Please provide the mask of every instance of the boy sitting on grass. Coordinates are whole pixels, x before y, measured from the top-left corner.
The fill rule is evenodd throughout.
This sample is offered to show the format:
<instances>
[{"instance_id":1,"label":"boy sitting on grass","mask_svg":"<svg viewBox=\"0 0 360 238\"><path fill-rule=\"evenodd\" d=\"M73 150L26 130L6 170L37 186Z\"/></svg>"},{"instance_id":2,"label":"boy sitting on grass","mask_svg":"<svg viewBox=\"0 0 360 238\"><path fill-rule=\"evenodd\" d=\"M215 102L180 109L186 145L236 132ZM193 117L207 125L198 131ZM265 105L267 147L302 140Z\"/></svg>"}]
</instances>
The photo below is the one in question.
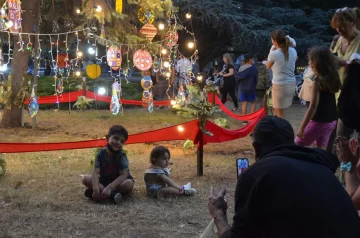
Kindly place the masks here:
<instances>
[{"instance_id":1,"label":"boy sitting on grass","mask_svg":"<svg viewBox=\"0 0 360 238\"><path fill-rule=\"evenodd\" d=\"M110 128L108 133L106 136L107 146L99 151L96 157L93 170L92 175L86 175L82 176L82 182L87 188L85 191L85 196L97 202L101 202L109 199L118 205L121 201L122 195L128 194L133 190L134 182L133 178L129 172L128 159L122 148L128 138L128 132L123 126L115 125Z\"/></svg>"}]
</instances>

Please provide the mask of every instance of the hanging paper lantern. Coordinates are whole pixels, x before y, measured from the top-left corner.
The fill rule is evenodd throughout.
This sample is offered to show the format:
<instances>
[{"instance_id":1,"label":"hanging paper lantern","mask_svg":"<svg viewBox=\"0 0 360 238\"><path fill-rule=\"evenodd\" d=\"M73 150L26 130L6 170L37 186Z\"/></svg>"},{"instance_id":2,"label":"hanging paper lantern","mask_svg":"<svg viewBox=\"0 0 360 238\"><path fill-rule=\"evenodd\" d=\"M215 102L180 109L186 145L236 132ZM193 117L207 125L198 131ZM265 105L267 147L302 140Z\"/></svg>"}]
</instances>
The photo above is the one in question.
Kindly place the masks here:
<instances>
[{"instance_id":1,"label":"hanging paper lantern","mask_svg":"<svg viewBox=\"0 0 360 238\"><path fill-rule=\"evenodd\" d=\"M123 5L122 1L123 0L116 0L116 12L121 13L122 13L122 8L123 6L122 3Z\"/></svg>"},{"instance_id":2,"label":"hanging paper lantern","mask_svg":"<svg viewBox=\"0 0 360 238\"><path fill-rule=\"evenodd\" d=\"M65 53L59 53L57 56L57 66L60 68L66 68L68 65L68 55Z\"/></svg>"},{"instance_id":3,"label":"hanging paper lantern","mask_svg":"<svg viewBox=\"0 0 360 238\"><path fill-rule=\"evenodd\" d=\"M29 100L28 109L27 107L28 112L31 117L35 117L37 114L39 110L39 106L36 95L35 94L34 87L33 87L31 95Z\"/></svg>"},{"instance_id":4,"label":"hanging paper lantern","mask_svg":"<svg viewBox=\"0 0 360 238\"><path fill-rule=\"evenodd\" d=\"M86 71L87 76L91 79L97 79L101 74L101 69L99 65L95 64L92 64L87 66Z\"/></svg>"},{"instance_id":5,"label":"hanging paper lantern","mask_svg":"<svg viewBox=\"0 0 360 238\"><path fill-rule=\"evenodd\" d=\"M141 85L144 90L148 90L152 87L153 83L151 77L149 76L144 76L141 81Z\"/></svg>"},{"instance_id":6,"label":"hanging paper lantern","mask_svg":"<svg viewBox=\"0 0 360 238\"><path fill-rule=\"evenodd\" d=\"M114 70L118 70L120 68L122 61L121 53L121 49L118 47L109 47L107 53L107 62L110 67Z\"/></svg>"},{"instance_id":7,"label":"hanging paper lantern","mask_svg":"<svg viewBox=\"0 0 360 238\"><path fill-rule=\"evenodd\" d=\"M60 94L62 93L64 89L63 82L63 78L60 78L58 81L56 88L57 93L61 93ZM56 78L55 79L56 81Z\"/></svg>"},{"instance_id":8,"label":"hanging paper lantern","mask_svg":"<svg viewBox=\"0 0 360 238\"><path fill-rule=\"evenodd\" d=\"M11 20L13 24L10 28L10 31L16 33L18 33L21 27L21 4L20 0L8 0L8 10L9 8L8 15L8 19L10 22Z\"/></svg>"},{"instance_id":9,"label":"hanging paper lantern","mask_svg":"<svg viewBox=\"0 0 360 238\"><path fill-rule=\"evenodd\" d=\"M143 107L148 108L151 103L153 103L153 96L151 90L144 90L142 99L142 103Z\"/></svg>"},{"instance_id":10,"label":"hanging paper lantern","mask_svg":"<svg viewBox=\"0 0 360 238\"><path fill-rule=\"evenodd\" d=\"M113 115L117 115L119 113L121 105L120 105L118 96L117 91L114 87L112 94L112 97L110 105L110 111L111 111Z\"/></svg>"},{"instance_id":11,"label":"hanging paper lantern","mask_svg":"<svg viewBox=\"0 0 360 238\"><path fill-rule=\"evenodd\" d=\"M166 46L171 47L175 46L177 44L179 36L177 32L170 31L165 34L165 40L166 38L165 42Z\"/></svg>"},{"instance_id":12,"label":"hanging paper lantern","mask_svg":"<svg viewBox=\"0 0 360 238\"><path fill-rule=\"evenodd\" d=\"M147 23L152 24L154 22L155 16L154 12L152 11L146 12L142 9L144 8L140 8L138 12L138 18L140 22L144 24L149 24Z\"/></svg>"},{"instance_id":13,"label":"hanging paper lantern","mask_svg":"<svg viewBox=\"0 0 360 238\"><path fill-rule=\"evenodd\" d=\"M146 24L140 29L140 33L145 36L146 39L150 42L151 42L157 33L157 28L152 24Z\"/></svg>"},{"instance_id":14,"label":"hanging paper lantern","mask_svg":"<svg viewBox=\"0 0 360 238\"><path fill-rule=\"evenodd\" d=\"M135 52L133 56L133 62L136 67L140 70L142 71L146 71L150 69L152 65L152 59L151 55L147 50L141 49Z\"/></svg>"}]
</instances>

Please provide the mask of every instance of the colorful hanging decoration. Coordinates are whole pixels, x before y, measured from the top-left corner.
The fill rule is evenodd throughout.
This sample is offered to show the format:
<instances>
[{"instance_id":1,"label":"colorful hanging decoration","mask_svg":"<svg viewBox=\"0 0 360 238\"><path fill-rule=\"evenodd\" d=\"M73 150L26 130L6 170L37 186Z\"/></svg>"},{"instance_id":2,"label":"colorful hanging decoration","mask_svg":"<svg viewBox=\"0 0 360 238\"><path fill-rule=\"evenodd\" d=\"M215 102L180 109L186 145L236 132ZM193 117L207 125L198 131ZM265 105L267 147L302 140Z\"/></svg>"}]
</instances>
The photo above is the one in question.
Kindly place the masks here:
<instances>
[{"instance_id":1,"label":"colorful hanging decoration","mask_svg":"<svg viewBox=\"0 0 360 238\"><path fill-rule=\"evenodd\" d=\"M153 23L155 19L155 15L153 11L145 12L143 8L140 8L138 12L138 18L141 23L146 24L151 24Z\"/></svg>"},{"instance_id":2,"label":"colorful hanging decoration","mask_svg":"<svg viewBox=\"0 0 360 238\"><path fill-rule=\"evenodd\" d=\"M177 32L175 31L176 32L172 31L170 31L165 34L165 45L169 47L172 47L176 45L178 41L179 36Z\"/></svg>"},{"instance_id":3,"label":"colorful hanging decoration","mask_svg":"<svg viewBox=\"0 0 360 238\"><path fill-rule=\"evenodd\" d=\"M112 97L110 105L110 111L111 111L113 115L117 115L119 113L121 105L120 105L118 96L117 91L115 88L113 88Z\"/></svg>"},{"instance_id":4,"label":"colorful hanging decoration","mask_svg":"<svg viewBox=\"0 0 360 238\"><path fill-rule=\"evenodd\" d=\"M122 11L123 5L122 0L116 0L116 5L115 3L116 8L116 12L121 13L122 13Z\"/></svg>"},{"instance_id":5,"label":"colorful hanging decoration","mask_svg":"<svg viewBox=\"0 0 360 238\"><path fill-rule=\"evenodd\" d=\"M136 67L140 70L142 71L146 71L150 69L152 65L152 59L151 55L148 51L144 49L140 49L135 52L133 56L133 62Z\"/></svg>"},{"instance_id":6,"label":"colorful hanging decoration","mask_svg":"<svg viewBox=\"0 0 360 238\"><path fill-rule=\"evenodd\" d=\"M37 114L39 110L39 106L37 98L35 94L34 88L33 86L32 90L28 105L28 109L27 107L28 112L31 117L35 117Z\"/></svg>"},{"instance_id":7,"label":"colorful hanging decoration","mask_svg":"<svg viewBox=\"0 0 360 238\"><path fill-rule=\"evenodd\" d=\"M57 56L57 66L61 69L66 68L68 65L68 63L67 63L69 59L67 54L65 53L59 53Z\"/></svg>"},{"instance_id":8,"label":"colorful hanging decoration","mask_svg":"<svg viewBox=\"0 0 360 238\"><path fill-rule=\"evenodd\" d=\"M58 81L56 88L57 93L61 94L62 93L64 89L63 82L63 78L60 78ZM55 79L56 81L56 78Z\"/></svg>"},{"instance_id":9,"label":"colorful hanging decoration","mask_svg":"<svg viewBox=\"0 0 360 238\"><path fill-rule=\"evenodd\" d=\"M152 24L146 24L140 29L140 33L145 36L146 39L150 42L151 42L157 33L157 28Z\"/></svg>"},{"instance_id":10,"label":"colorful hanging decoration","mask_svg":"<svg viewBox=\"0 0 360 238\"><path fill-rule=\"evenodd\" d=\"M86 72L87 76L91 79L97 79L101 74L101 67L99 65L95 64L91 64L86 67Z\"/></svg>"},{"instance_id":11,"label":"colorful hanging decoration","mask_svg":"<svg viewBox=\"0 0 360 238\"><path fill-rule=\"evenodd\" d=\"M122 60L121 53L121 49L118 47L109 47L107 53L107 62L110 67L114 70L118 70L121 66Z\"/></svg>"},{"instance_id":12,"label":"colorful hanging decoration","mask_svg":"<svg viewBox=\"0 0 360 238\"><path fill-rule=\"evenodd\" d=\"M18 33L21 27L21 4L20 0L8 0L8 20L13 22L11 23L13 23L10 29L11 32Z\"/></svg>"},{"instance_id":13,"label":"colorful hanging decoration","mask_svg":"<svg viewBox=\"0 0 360 238\"><path fill-rule=\"evenodd\" d=\"M152 76L143 76L142 80L141 81L141 85L144 90L143 92L142 101L143 106L148 108L148 111L151 113L153 110L153 98L151 90L153 83L151 77Z\"/></svg>"}]
</instances>

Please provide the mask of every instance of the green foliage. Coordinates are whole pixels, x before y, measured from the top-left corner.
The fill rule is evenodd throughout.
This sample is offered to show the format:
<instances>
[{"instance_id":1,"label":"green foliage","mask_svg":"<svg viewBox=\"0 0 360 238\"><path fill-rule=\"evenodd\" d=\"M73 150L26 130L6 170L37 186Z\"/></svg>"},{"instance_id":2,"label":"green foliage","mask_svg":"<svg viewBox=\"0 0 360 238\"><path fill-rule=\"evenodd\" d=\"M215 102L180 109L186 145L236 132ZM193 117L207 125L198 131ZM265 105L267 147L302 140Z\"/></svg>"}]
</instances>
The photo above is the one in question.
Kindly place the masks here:
<instances>
[{"instance_id":1,"label":"green foliage","mask_svg":"<svg viewBox=\"0 0 360 238\"><path fill-rule=\"evenodd\" d=\"M73 108L77 108L79 110L85 110L89 107L91 107L91 102L95 101L84 96L79 96L77 101L73 106Z\"/></svg>"},{"instance_id":2,"label":"green foliage","mask_svg":"<svg viewBox=\"0 0 360 238\"><path fill-rule=\"evenodd\" d=\"M195 146L193 141L191 140L186 140L186 141L183 146L183 152L186 153L186 151L190 150L194 150Z\"/></svg>"},{"instance_id":3,"label":"green foliage","mask_svg":"<svg viewBox=\"0 0 360 238\"><path fill-rule=\"evenodd\" d=\"M4 158L3 154L0 154L0 178L4 176L6 172L6 162Z\"/></svg>"},{"instance_id":4,"label":"green foliage","mask_svg":"<svg viewBox=\"0 0 360 238\"><path fill-rule=\"evenodd\" d=\"M228 119L223 118L220 118L213 120L214 123L219 126L223 128L229 128L229 126L227 120Z\"/></svg>"}]
</instances>

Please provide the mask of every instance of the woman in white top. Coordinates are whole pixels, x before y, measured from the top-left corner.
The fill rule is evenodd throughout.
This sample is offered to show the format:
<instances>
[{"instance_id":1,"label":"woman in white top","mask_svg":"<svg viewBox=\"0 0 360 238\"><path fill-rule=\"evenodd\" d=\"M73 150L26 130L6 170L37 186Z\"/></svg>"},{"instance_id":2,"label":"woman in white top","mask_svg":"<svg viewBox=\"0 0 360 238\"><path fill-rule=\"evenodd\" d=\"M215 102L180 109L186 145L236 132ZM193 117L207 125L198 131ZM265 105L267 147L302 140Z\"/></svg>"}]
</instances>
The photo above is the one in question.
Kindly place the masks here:
<instances>
[{"instance_id":1,"label":"woman in white top","mask_svg":"<svg viewBox=\"0 0 360 238\"><path fill-rule=\"evenodd\" d=\"M295 91L296 80L294 70L295 72L295 65L297 58L297 52L292 46L290 38L286 36L283 30L274 30L271 34L272 42L273 46L275 46L268 56L268 61L266 65L267 68L272 70L273 74L272 85L272 99L274 111L276 116L281 118L285 118L285 109L291 106Z\"/></svg>"}]
</instances>

